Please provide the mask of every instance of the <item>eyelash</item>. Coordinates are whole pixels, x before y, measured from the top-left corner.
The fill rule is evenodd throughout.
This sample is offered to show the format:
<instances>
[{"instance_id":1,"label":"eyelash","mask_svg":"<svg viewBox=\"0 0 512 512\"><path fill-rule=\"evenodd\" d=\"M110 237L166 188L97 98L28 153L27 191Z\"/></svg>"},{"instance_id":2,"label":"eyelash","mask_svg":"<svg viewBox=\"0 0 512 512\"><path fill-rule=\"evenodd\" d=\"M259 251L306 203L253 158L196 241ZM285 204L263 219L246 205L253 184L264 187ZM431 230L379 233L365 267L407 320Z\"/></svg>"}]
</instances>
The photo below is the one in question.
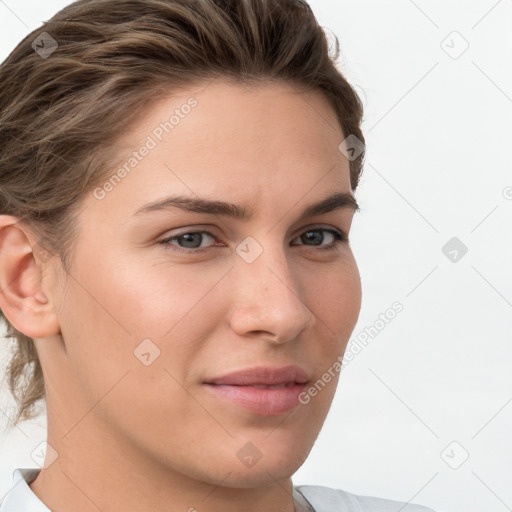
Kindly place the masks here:
<instances>
[{"instance_id":1,"label":"eyelash","mask_svg":"<svg viewBox=\"0 0 512 512\"><path fill-rule=\"evenodd\" d=\"M217 239L214 235L207 231L203 230L196 231L185 232L162 239L159 243L163 245L166 250L171 250L188 254L204 253L211 249L213 246L202 248L188 249L180 247L170 243L186 235L202 234L206 234L210 236L214 239ZM333 251L339 248L340 244L348 244L349 240L346 234L342 231L324 228L309 228L296 238L303 236L306 233L317 231L324 231L332 234L336 238L333 242L325 246L309 246L319 251Z\"/></svg>"}]
</instances>

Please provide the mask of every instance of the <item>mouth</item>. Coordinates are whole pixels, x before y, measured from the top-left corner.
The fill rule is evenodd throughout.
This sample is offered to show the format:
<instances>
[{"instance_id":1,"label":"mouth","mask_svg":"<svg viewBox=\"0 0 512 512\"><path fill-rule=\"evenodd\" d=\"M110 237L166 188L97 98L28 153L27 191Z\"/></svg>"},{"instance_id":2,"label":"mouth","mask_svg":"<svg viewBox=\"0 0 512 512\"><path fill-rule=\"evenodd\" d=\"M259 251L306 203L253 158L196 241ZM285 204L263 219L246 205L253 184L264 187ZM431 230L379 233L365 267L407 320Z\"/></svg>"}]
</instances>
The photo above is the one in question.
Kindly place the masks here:
<instances>
[{"instance_id":1,"label":"mouth","mask_svg":"<svg viewBox=\"0 0 512 512\"><path fill-rule=\"evenodd\" d=\"M280 368L258 367L246 370L237 371L217 378L209 379L203 383L205 387L224 403L229 404L261 416L277 416L290 411L300 404L299 396L306 386L309 379L307 372L298 366L289 366Z\"/></svg>"},{"instance_id":2,"label":"mouth","mask_svg":"<svg viewBox=\"0 0 512 512\"><path fill-rule=\"evenodd\" d=\"M274 385L254 384L250 385L250 387L265 389L280 389L292 386L298 383L294 382L289 382L287 383L286 383Z\"/></svg>"},{"instance_id":3,"label":"mouth","mask_svg":"<svg viewBox=\"0 0 512 512\"><path fill-rule=\"evenodd\" d=\"M274 386L283 387L289 386L295 384L305 384L309 379L309 375L303 368L291 365L282 367L270 367L260 366L231 372L222 376L209 379L204 382L208 384L240 386L265 387L270 387Z\"/></svg>"}]
</instances>

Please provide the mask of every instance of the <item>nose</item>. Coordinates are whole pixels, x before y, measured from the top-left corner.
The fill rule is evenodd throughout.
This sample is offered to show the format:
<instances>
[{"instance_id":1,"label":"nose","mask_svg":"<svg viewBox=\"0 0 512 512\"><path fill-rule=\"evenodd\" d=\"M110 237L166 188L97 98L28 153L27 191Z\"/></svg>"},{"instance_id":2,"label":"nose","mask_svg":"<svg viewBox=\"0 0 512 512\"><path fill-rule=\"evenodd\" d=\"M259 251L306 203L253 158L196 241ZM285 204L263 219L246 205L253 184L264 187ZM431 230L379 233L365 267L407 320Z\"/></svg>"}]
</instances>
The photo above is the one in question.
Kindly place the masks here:
<instances>
[{"instance_id":1,"label":"nose","mask_svg":"<svg viewBox=\"0 0 512 512\"><path fill-rule=\"evenodd\" d=\"M300 288L297 275L292 275L289 264L283 250L266 247L260 256L253 263L248 263L241 258L237 262L230 275L233 303L228 316L228 320L231 327L238 335L243 337L259 335L274 343L279 344L296 339L302 331L311 327L315 322L315 316L305 302L306 298Z\"/></svg>"}]
</instances>

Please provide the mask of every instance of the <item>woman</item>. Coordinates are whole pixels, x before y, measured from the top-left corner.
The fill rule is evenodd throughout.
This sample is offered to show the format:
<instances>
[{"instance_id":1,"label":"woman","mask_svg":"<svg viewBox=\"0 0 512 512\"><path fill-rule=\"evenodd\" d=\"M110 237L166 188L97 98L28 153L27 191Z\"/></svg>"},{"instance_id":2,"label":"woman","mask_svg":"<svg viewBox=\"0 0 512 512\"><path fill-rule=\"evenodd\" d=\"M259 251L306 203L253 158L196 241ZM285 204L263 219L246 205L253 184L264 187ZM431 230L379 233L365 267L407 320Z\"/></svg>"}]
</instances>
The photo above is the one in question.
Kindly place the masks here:
<instances>
[{"instance_id":1,"label":"woman","mask_svg":"<svg viewBox=\"0 0 512 512\"><path fill-rule=\"evenodd\" d=\"M12 489L3 501L0 512L48 510L113 511L151 510L246 511L398 510L406 504L318 486L293 486L291 477L308 456L331 405L346 344L358 318L361 301L360 275L347 238L357 206L354 195L362 168L364 141L360 128L363 107L354 91L336 68L323 32L305 1L292 0L81 0L68 6L21 42L0 68L0 183L0 308L18 348L10 365L9 383L20 404L16 422L29 417L32 405L45 398L49 438L40 467L15 469ZM19 376L30 369L28 385L21 390ZM429 511L423 506L409 506L406 510Z\"/></svg>"}]
</instances>

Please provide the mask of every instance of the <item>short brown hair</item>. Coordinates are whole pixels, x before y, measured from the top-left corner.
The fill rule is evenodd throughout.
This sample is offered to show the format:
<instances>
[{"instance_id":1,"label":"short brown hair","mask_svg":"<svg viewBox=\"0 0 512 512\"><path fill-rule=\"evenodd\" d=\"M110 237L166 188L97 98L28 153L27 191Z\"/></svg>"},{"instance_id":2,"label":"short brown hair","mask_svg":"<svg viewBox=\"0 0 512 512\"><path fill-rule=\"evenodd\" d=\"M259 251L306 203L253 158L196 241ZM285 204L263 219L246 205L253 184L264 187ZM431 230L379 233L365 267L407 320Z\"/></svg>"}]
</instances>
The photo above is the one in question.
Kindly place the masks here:
<instances>
[{"instance_id":1,"label":"short brown hair","mask_svg":"<svg viewBox=\"0 0 512 512\"><path fill-rule=\"evenodd\" d=\"M338 39L334 37L334 51L330 50L327 36L304 0L79 0L66 7L22 40L0 67L0 213L17 217L33 230L41 248L59 256L66 269L76 235L76 217L81 199L109 174L109 156L114 156L109 143L144 106L174 89L218 78L244 83L263 81L279 81L310 90L322 91L334 109L345 137L353 134L364 144L361 128L363 106L357 94L335 65L340 54ZM33 418L33 404L46 397L41 365L32 339L14 328L0 311L7 328L7 336L16 342L7 370L7 381L18 407L14 423ZM364 156L363 152L350 162L351 188L356 190L362 170Z\"/></svg>"}]
</instances>

